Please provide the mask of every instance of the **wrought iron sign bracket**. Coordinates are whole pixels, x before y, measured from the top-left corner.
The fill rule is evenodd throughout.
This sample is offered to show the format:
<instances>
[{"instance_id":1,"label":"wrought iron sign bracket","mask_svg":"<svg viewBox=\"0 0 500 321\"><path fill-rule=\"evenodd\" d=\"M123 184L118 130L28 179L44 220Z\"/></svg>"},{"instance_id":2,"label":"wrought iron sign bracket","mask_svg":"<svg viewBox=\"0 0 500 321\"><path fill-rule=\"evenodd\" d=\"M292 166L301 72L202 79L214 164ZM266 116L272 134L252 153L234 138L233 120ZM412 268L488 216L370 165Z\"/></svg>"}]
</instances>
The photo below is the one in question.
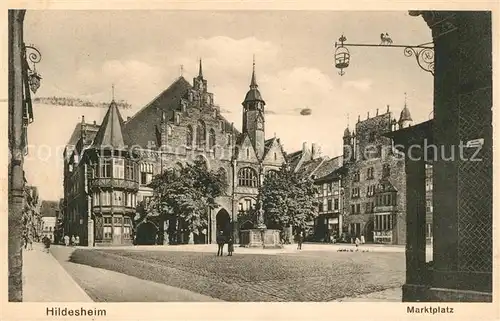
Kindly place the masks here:
<instances>
[{"instance_id":1,"label":"wrought iron sign bracket","mask_svg":"<svg viewBox=\"0 0 500 321\"><path fill-rule=\"evenodd\" d=\"M350 58L350 54L347 47L367 47L390 48L403 48L404 56L409 57L414 56L419 67L423 70L429 72L434 76L434 48L431 42L418 45L401 45L393 44L391 38L386 34L381 34L381 44L358 44L344 43L348 39L343 35L339 38L339 42L335 42L335 66L340 69L339 73L341 76L345 74L344 69L349 66Z\"/></svg>"}]
</instances>

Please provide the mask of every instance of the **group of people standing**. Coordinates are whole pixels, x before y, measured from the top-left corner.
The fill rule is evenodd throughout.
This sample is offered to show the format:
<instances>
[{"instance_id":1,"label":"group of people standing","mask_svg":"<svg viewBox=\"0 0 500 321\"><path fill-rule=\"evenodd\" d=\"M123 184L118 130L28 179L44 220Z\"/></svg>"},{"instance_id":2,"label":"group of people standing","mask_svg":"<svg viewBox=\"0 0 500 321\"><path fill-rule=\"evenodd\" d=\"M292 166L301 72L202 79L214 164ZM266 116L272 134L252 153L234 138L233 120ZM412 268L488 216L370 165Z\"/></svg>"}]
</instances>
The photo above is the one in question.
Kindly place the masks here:
<instances>
[{"instance_id":1,"label":"group of people standing","mask_svg":"<svg viewBox=\"0 0 500 321\"><path fill-rule=\"evenodd\" d=\"M217 256L223 256L223 252L224 246L227 242L228 246L228 256L232 256L232 255L234 251L234 241L232 235L227 236L225 235L224 234L221 230L217 236L216 242L217 240L218 249Z\"/></svg>"},{"instance_id":2,"label":"group of people standing","mask_svg":"<svg viewBox=\"0 0 500 321\"><path fill-rule=\"evenodd\" d=\"M78 246L80 243L80 239L78 235L72 235L71 238L67 235L65 235L64 238L64 242L65 246Z\"/></svg>"}]
</instances>

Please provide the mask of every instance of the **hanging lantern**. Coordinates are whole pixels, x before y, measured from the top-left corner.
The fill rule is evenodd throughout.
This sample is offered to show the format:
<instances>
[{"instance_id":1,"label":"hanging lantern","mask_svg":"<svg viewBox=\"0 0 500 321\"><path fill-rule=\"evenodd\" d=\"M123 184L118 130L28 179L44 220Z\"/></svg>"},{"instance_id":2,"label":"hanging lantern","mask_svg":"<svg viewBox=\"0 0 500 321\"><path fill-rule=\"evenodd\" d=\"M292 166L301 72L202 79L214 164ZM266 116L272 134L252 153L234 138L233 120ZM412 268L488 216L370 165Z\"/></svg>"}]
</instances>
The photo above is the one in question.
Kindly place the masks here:
<instances>
[{"instance_id":1,"label":"hanging lantern","mask_svg":"<svg viewBox=\"0 0 500 321\"><path fill-rule=\"evenodd\" d=\"M39 74L35 71L36 72L31 72L29 76L29 82L31 91L35 94L38 89L40 86L40 81L42 78L40 74Z\"/></svg>"},{"instance_id":2,"label":"hanging lantern","mask_svg":"<svg viewBox=\"0 0 500 321\"><path fill-rule=\"evenodd\" d=\"M345 47L344 46L344 41L346 41L346 37L342 35L339 39L340 43L335 43L336 50L335 51L335 67L339 69L340 69L339 75L340 73L341 77L346 72L342 71L349 66L350 56L349 50Z\"/></svg>"}]
</instances>

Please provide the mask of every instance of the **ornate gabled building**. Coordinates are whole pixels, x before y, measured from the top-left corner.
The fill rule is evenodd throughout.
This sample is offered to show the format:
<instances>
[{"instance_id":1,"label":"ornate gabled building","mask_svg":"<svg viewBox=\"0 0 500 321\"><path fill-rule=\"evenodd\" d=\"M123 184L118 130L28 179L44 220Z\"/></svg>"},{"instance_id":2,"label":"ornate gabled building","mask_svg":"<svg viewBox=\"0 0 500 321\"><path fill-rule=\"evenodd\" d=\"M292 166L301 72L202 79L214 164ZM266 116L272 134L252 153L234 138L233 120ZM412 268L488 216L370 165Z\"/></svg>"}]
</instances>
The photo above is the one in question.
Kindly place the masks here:
<instances>
[{"instance_id":1,"label":"ornate gabled building","mask_svg":"<svg viewBox=\"0 0 500 321\"><path fill-rule=\"evenodd\" d=\"M256 205L258 189L268 171L278 170L286 160L279 138L265 139L265 102L258 88L254 63L249 89L242 103L243 126L241 133L221 115L220 109L214 102L213 94L207 91L207 81L203 75L202 64L200 59L199 72L192 85L182 76L127 121L123 121L116 105L112 102L101 126L88 126L83 122L70 141L75 147L70 144L65 150L65 180L66 226L67 234L79 234L83 244L90 244L93 239L97 243L124 244L132 242L131 220L135 217L136 204L153 196L153 190L147 186L155 175L167 170L178 168L197 159L204 159L209 169L220 170L226 174L228 185L226 193L216 199L219 208L210 210L208 226L196 235L183 234L183 242L215 242L217 232L232 226L236 241L239 241L239 231L241 227L252 228L255 222L247 219L246 212ZM106 180L90 175L88 171L107 175ZM154 231L163 231L166 226L154 226Z\"/></svg>"},{"instance_id":2,"label":"ornate gabled building","mask_svg":"<svg viewBox=\"0 0 500 321\"><path fill-rule=\"evenodd\" d=\"M368 115L367 119L362 121L359 117L355 128L352 132L348 127L344 130L343 141L344 145L343 158L345 173L343 181L344 193L344 230L348 240L363 236L366 242L394 244L406 244L406 182L404 174L404 157L394 153L392 140L382 135L397 129L411 126L412 121L410 113L405 101L404 107L401 112L399 120L394 119L388 105L385 113L379 114L378 109L374 118Z\"/></svg>"}]
</instances>

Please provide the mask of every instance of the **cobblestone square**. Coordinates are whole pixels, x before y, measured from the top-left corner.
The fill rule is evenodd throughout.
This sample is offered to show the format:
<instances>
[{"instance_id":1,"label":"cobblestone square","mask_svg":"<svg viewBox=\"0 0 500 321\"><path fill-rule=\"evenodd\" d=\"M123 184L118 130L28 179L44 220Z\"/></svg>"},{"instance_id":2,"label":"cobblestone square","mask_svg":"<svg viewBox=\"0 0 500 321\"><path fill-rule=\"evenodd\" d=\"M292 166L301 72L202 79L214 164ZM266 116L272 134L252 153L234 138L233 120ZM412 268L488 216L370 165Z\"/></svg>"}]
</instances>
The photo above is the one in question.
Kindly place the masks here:
<instances>
[{"instance_id":1,"label":"cobblestone square","mask_svg":"<svg viewBox=\"0 0 500 321\"><path fill-rule=\"evenodd\" d=\"M168 251L98 250L76 249L70 257L70 262L118 272L141 279L187 290L221 300L246 302L265 301L299 302L304 301L332 301L352 297L352 298L399 287L404 283L404 253L346 252L323 251L319 252L309 251L272 255L252 254L218 257L213 253L186 251ZM94 300L99 301L98 287L90 289L87 284L80 284ZM113 302L113 297L105 299Z\"/></svg>"}]
</instances>

